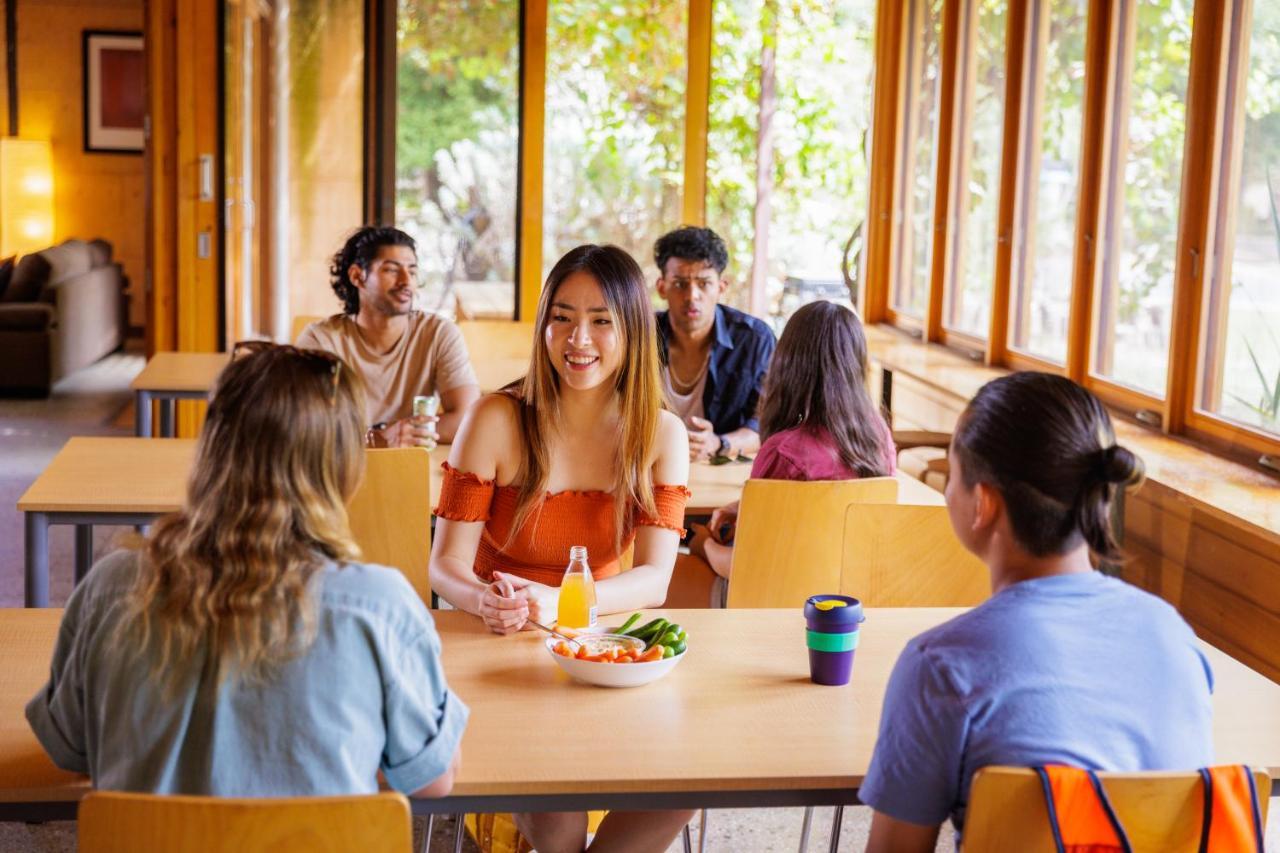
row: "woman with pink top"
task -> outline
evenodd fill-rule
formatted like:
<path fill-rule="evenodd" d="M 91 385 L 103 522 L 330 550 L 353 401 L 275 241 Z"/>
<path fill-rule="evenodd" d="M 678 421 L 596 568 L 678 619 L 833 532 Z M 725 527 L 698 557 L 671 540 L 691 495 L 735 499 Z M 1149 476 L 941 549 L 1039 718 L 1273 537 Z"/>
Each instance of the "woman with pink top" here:
<path fill-rule="evenodd" d="M 760 422 L 761 446 L 752 466 L 751 478 L 797 480 L 840 480 L 891 475 L 896 469 L 896 452 L 889 428 L 872 401 L 864 382 L 867 347 L 860 321 L 850 309 L 835 303 L 820 301 L 802 306 L 789 320 L 780 339 L 765 382 Z M 728 578 L 732 560 L 732 541 L 738 513 L 738 501 L 714 511 L 708 532 L 695 538 L 691 551 L 705 559 L 719 576 Z"/>

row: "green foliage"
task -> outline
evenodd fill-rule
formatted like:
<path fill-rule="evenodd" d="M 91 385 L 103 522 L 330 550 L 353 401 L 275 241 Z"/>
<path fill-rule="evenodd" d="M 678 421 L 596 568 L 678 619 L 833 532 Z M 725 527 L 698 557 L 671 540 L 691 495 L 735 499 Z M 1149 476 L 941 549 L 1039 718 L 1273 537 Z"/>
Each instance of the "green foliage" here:
<path fill-rule="evenodd" d="M 731 253 L 730 277 L 742 283 L 750 269 L 754 239 L 755 174 L 762 52 L 767 40 L 775 48 L 777 105 L 773 121 L 774 156 L 768 274 L 775 282 L 789 275 L 839 279 L 844 248 L 865 217 L 868 164 L 864 145 L 870 118 L 873 63 L 874 5 L 870 0 L 778 0 L 777 21 L 770 20 L 763 0 L 720 0 L 715 4 L 707 175 L 707 223 L 725 237 Z M 740 287 L 729 295 L 741 303 L 746 294 Z"/>
<path fill-rule="evenodd" d="M 1245 340 L 1244 345 L 1262 388 L 1257 403 L 1235 394 L 1230 395 L 1238 402 L 1261 417 L 1264 426 L 1273 429 L 1280 425 L 1280 371 L 1277 371 L 1274 380 L 1269 378 L 1249 341 Z"/>

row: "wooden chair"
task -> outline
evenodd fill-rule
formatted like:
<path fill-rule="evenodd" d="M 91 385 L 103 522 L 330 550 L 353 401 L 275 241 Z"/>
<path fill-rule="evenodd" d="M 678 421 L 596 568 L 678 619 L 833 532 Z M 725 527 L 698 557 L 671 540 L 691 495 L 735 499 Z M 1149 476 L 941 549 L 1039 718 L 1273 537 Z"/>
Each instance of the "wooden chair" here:
<path fill-rule="evenodd" d="M 801 607 L 809 595 L 840 590 L 843 534 L 846 508 L 855 503 L 876 502 L 893 503 L 898 497 L 898 481 L 892 477 L 842 481 L 817 481 L 747 480 L 741 499 L 728 592 L 728 607 Z"/>
<path fill-rule="evenodd" d="M 1195 853 L 1199 848 L 1203 816 L 1202 781 L 1198 772 L 1098 773 L 1119 820 L 1135 851 L 1160 851 L 1164 853 Z M 964 850 L 969 853 L 1054 853 L 1056 848 L 1050 828 L 1042 785 L 1036 772 L 1027 768 L 987 767 L 974 775 L 964 829 Z M 1265 770 L 1253 770 L 1261 814 L 1265 826 L 1272 782 Z"/>
<path fill-rule="evenodd" d="M 899 469 L 910 476 L 923 482 L 940 492 L 944 490 L 949 472 L 947 455 L 952 433 L 917 430 L 895 430 L 892 436 L 899 455 Z"/>
<path fill-rule="evenodd" d="M 869 607 L 920 607 L 973 606 L 990 596 L 990 574 L 984 563 L 965 549 L 953 532 L 945 506 L 886 504 L 859 504 L 848 507 L 845 516 L 840 591 L 858 598 Z"/>
<path fill-rule="evenodd" d="M 81 853 L 131 853 L 142 850 L 160 850 L 173 853 L 317 853 L 355 850 L 406 853 L 413 843 L 409 803 L 402 794 L 388 792 L 364 796 L 270 799 L 244 799 L 103 792 L 90 792 L 79 805 L 78 843 Z"/>
<path fill-rule="evenodd" d="M 900 483 L 893 476 L 846 481 L 792 481 L 751 479 L 745 484 L 740 504 L 727 601 L 728 607 L 802 607 L 806 598 L 817 593 L 840 591 L 844 519 L 846 508 L 868 502 L 896 502 Z M 812 807 L 805 809 L 799 846 L 801 852 L 807 848 L 813 813 Z M 843 808 L 837 808 L 833 821 L 833 837 L 838 838 Z M 703 810 L 701 839 L 705 840 L 708 816 Z"/>
<path fill-rule="evenodd" d="M 461 320 L 457 323 L 472 360 L 494 359 L 499 360 L 529 359 L 532 350 L 535 331 L 533 322 L 515 322 L 492 320 Z"/>
<path fill-rule="evenodd" d="M 428 572 L 431 543 L 430 455 L 426 448 L 367 449 L 365 478 L 347 507 L 351 529 L 365 561 L 396 568 L 403 572 L 423 600 L 430 606 L 431 594 Z"/>
<path fill-rule="evenodd" d="M 325 319 L 325 317 L 309 315 L 300 315 L 294 317 L 291 322 L 291 326 L 290 341 L 296 342 L 304 329 L 312 323 Z"/>

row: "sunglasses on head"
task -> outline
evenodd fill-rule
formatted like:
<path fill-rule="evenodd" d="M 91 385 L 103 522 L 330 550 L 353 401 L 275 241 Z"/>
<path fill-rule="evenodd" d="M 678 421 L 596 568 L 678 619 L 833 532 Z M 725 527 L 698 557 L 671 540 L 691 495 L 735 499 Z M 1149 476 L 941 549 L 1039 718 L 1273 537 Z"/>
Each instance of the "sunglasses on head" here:
<path fill-rule="evenodd" d="M 256 355 L 270 352 L 276 357 L 283 355 L 300 357 L 320 370 L 331 375 L 330 406 L 336 401 L 339 378 L 343 363 L 338 356 L 321 350 L 305 349 L 285 344 L 276 344 L 270 341 L 258 340 L 238 341 L 231 350 L 231 361 L 246 355 Z"/>

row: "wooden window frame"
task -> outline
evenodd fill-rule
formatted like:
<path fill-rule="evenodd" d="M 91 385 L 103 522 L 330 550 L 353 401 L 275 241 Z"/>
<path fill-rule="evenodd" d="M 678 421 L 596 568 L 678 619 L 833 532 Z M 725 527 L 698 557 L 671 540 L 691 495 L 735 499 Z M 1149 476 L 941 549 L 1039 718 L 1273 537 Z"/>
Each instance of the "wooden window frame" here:
<path fill-rule="evenodd" d="M 1119 192 L 1128 148 L 1129 97 L 1132 86 L 1132 56 L 1136 46 L 1138 0 L 1123 0 L 1098 11 L 1107 19 L 1098 21 L 1097 39 L 1087 59 L 1096 71 L 1093 86 L 1088 83 L 1091 69 L 1086 66 L 1086 129 L 1086 154 L 1089 158 L 1090 224 L 1087 238 L 1086 275 L 1076 277 L 1073 286 L 1085 291 L 1073 295 L 1073 308 L 1081 311 L 1072 321 L 1069 342 L 1070 376 L 1112 407 L 1136 415 L 1149 425 L 1163 425 L 1168 416 L 1164 394 L 1149 393 L 1096 372 L 1096 357 L 1104 337 L 1113 337 L 1114 329 L 1101 327 L 1102 302 L 1119 291 L 1118 255 L 1110 241 L 1114 234 L 1117 241 L 1124 214 L 1123 199 Z M 1090 95 L 1098 98 L 1094 104 L 1088 102 Z M 1184 153 L 1186 139 L 1184 116 Z"/>
<path fill-rule="evenodd" d="M 1181 411 L 1181 432 L 1229 454 L 1240 456 L 1280 456 L 1280 435 L 1232 421 L 1200 406 L 1202 400 L 1219 392 L 1212 386 L 1221 380 L 1210 367 L 1224 356 L 1227 311 L 1222 305 L 1225 289 L 1215 285 L 1230 278 L 1244 134 L 1244 88 L 1248 74 L 1248 41 L 1254 3 L 1244 0 L 1220 5 L 1201 0 L 1195 7 L 1197 16 L 1205 8 L 1205 32 L 1200 54 L 1193 52 L 1193 69 L 1197 59 L 1202 60 L 1199 96 L 1204 100 L 1198 137 L 1206 163 L 1198 163 L 1203 179 L 1192 186 L 1203 209 L 1194 232 L 1184 234 L 1187 245 L 1178 257 L 1188 268 L 1181 305 L 1186 316 L 1185 327 L 1194 338 L 1193 345 L 1180 347 Z"/>
<path fill-rule="evenodd" d="M 1004 297 L 1003 332 L 997 339 L 994 322 L 992 342 L 999 341 L 991 349 L 1000 355 L 993 363 L 1013 369 L 1065 373 L 1065 366 L 1018 349 L 1012 342 L 1016 327 L 1015 313 L 1022 317 L 1022 322 L 1029 322 L 1031 272 L 1034 261 L 1035 240 L 1034 215 L 1038 198 L 1038 178 L 1042 147 L 1042 123 L 1045 76 L 1045 57 L 1049 35 L 1049 0 L 1025 0 L 1016 21 L 1011 14 L 1010 34 L 1021 32 L 1022 37 L 1010 41 L 1020 44 L 1023 50 L 1020 83 L 1017 87 L 1016 148 L 1005 155 L 1006 164 L 1011 157 L 1014 161 L 1012 185 L 1007 192 L 1012 196 L 1012 212 L 1009 227 L 1010 250 L 1008 284 Z M 1006 145 L 1011 137 L 1007 131 Z"/>
<path fill-rule="evenodd" d="M 923 71 L 924 16 L 922 6 L 932 0 L 904 0 L 899 33 L 899 60 L 896 64 L 901 77 L 902 106 L 896 134 L 900 154 L 895 163 L 893 221 L 897 225 L 894 229 L 890 280 L 885 306 L 885 318 L 891 323 L 922 339 L 936 340 L 934 284 L 938 279 L 937 264 L 939 242 L 945 244 L 946 235 L 939 236 L 938 213 L 947 209 L 946 193 L 935 190 L 931 223 L 933 241 L 930 246 L 926 276 L 928 286 L 921 316 L 914 316 L 896 307 L 896 283 L 912 273 L 911 262 L 915 236 L 910 228 L 914 203 L 911 180 L 916 151 L 916 111 L 919 94 L 917 84 Z M 951 107 L 948 86 L 954 86 L 947 60 L 949 55 L 947 18 L 956 0 L 944 0 L 942 33 L 939 54 L 940 69 L 938 122 L 934 130 L 935 187 L 943 188 L 947 183 L 936 181 L 938 174 L 948 172 L 950 158 L 941 154 L 950 148 L 945 129 L 949 128 Z"/>
<path fill-rule="evenodd" d="M 947 204 L 950 210 L 947 228 L 939 231 L 936 251 L 943 262 L 934 266 L 940 282 L 931 301 L 938 306 L 936 329 L 929 338 L 983 360 L 988 357 L 988 338 L 947 325 L 952 302 L 963 289 L 967 255 L 966 240 L 969 224 L 968 186 L 972 160 L 972 119 L 975 108 L 977 70 L 978 8 L 981 0 L 957 0 L 949 4 L 943 28 L 949 23 L 955 28 L 955 39 L 944 39 L 944 45 L 954 45 L 954 63 L 943 67 L 945 89 L 947 76 L 954 76 L 955 82 L 950 93 L 951 117 L 949 162 L 950 170 L 946 187 Z M 1008 128 L 1007 102 L 1010 90 L 1009 79 L 1014 76 L 1010 64 L 1010 30 L 1014 5 L 1023 5 L 1016 1 L 1007 3 L 1006 14 L 1005 54 L 1006 108 L 1002 117 L 1002 127 Z M 1004 174 L 1004 157 L 1002 148 L 1000 173 L 996 178 L 997 205 L 996 250 L 994 254 L 997 267 L 1001 264 L 999 242 L 1001 233 L 999 209 L 1003 202 Z M 993 268 L 990 311 L 994 312 L 997 270 Z"/>

